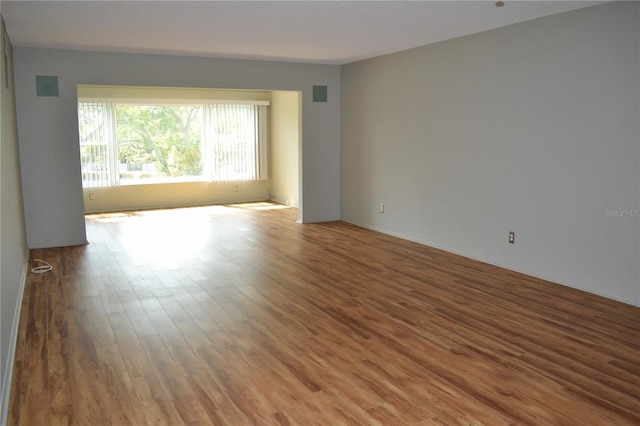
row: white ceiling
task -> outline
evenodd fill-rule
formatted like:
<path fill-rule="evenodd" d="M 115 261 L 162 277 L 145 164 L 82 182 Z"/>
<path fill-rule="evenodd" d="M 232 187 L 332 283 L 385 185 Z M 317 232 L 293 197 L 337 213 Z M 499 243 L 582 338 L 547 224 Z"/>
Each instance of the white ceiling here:
<path fill-rule="evenodd" d="M 592 1 L 505 1 L 504 7 L 496 7 L 493 1 L 340 1 L 334 0 L 316 1 L 83 1 L 2 1 L 0 8 L 14 46 L 166 54 L 332 64 L 343 64 L 462 36 L 599 3 Z"/>

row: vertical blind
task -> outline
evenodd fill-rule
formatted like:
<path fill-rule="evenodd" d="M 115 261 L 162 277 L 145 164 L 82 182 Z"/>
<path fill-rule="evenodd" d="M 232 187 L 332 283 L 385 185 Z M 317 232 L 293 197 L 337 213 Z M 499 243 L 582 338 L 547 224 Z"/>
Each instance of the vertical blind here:
<path fill-rule="evenodd" d="M 78 103 L 79 137 L 83 187 L 105 187 L 117 185 L 114 160 L 116 156 L 116 148 L 113 142 L 115 138 L 115 114 L 113 104 L 107 103 Z"/>
<path fill-rule="evenodd" d="M 218 181 L 255 180 L 259 178 L 259 164 L 256 160 L 259 150 L 258 143 L 259 139 L 258 130 L 258 106 L 251 105 L 217 104 L 208 106 L 206 113 L 205 140 L 210 141 L 212 154 L 211 180 Z"/>

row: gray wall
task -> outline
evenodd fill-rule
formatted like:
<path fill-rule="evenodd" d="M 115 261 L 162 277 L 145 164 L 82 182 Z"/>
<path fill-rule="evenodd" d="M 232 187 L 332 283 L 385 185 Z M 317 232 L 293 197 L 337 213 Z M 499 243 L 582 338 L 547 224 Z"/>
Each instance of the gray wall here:
<path fill-rule="evenodd" d="M 0 235 L 1 239 L 0 254 L 0 312 L 1 316 L 0 331 L 0 403 L 3 407 L 0 411 L 0 424 L 4 424 L 10 387 L 11 371 L 14 357 L 19 313 L 27 268 L 28 254 L 26 247 L 22 197 L 18 156 L 18 143 L 12 65 L 11 43 L 7 43 L 8 71 L 8 88 L 5 84 L 5 73 L 4 54 L 0 54 L 0 67 L 1 71 L 0 86 L 0 133 L 1 137 L 0 158 Z M 4 21 L 0 32 L 4 35 Z"/>
<path fill-rule="evenodd" d="M 76 84 L 91 84 L 192 87 L 275 90 L 293 90 L 302 92 L 302 131 L 301 154 L 302 185 L 301 218 L 303 222 L 314 222 L 340 219 L 340 94 L 340 68 L 336 66 L 131 54 L 85 52 L 47 49 L 15 48 L 15 57 L 17 110 L 24 193 L 25 217 L 29 247 L 44 247 L 82 244 L 86 242 L 77 133 Z M 60 96 L 56 98 L 36 97 L 35 75 L 58 75 Z M 328 85 L 329 102 L 325 104 L 313 104 L 311 99 L 312 85 Z"/>
<path fill-rule="evenodd" d="M 640 227 L 638 215 L 640 190 L 640 63 L 639 2 L 619 2 L 590 7 L 344 66 L 342 70 L 342 176 L 342 218 L 347 221 L 407 238 L 640 306 Z M 516 244 L 507 244 L 507 233 L 516 231 Z M 385 214 L 378 213 L 380 202 L 385 204 Z"/>

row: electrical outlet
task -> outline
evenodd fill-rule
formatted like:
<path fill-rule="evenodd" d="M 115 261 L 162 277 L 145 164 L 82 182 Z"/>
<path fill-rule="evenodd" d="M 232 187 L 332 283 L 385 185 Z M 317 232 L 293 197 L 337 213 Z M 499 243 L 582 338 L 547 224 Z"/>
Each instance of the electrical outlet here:
<path fill-rule="evenodd" d="M 379 207 L 379 209 L 380 213 L 384 213 L 384 205 L 382 202 Z"/>
<path fill-rule="evenodd" d="M 238 185 L 235 185 L 234 187 L 234 191 L 237 192 L 238 192 Z"/>
<path fill-rule="evenodd" d="M 515 232 L 510 230 L 508 238 L 508 242 L 511 244 L 514 244 L 515 242 Z"/>
<path fill-rule="evenodd" d="M 89 193 L 89 200 L 94 200 L 95 196 L 94 198 L 94 193 Z"/>

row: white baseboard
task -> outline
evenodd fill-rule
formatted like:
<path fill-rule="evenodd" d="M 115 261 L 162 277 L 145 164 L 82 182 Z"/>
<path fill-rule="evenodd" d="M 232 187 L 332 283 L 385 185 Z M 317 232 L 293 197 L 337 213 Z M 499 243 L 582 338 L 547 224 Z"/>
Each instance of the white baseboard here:
<path fill-rule="evenodd" d="M 354 221 L 342 219 L 345 222 L 388 235 L 431 247 L 471 259 L 512 271 L 567 287 L 579 290 L 619 302 L 635 306 L 640 307 L 640 299 L 635 300 L 617 297 L 617 296 L 586 288 L 582 286 L 565 282 L 533 271 L 524 270 L 520 269 L 516 269 L 510 266 L 455 250 L 426 241 L 414 238 L 410 236 L 389 231 L 385 229 Z"/>
<path fill-rule="evenodd" d="M 28 267 L 28 259 L 24 264 L 17 301 L 14 313 L 10 339 L 10 343 L 6 365 L 6 372 L 4 380 L 2 384 L 1 392 L 2 406 L 0 418 L 0 425 L 5 426 L 7 419 L 10 397 L 13 368 L 17 343 L 17 337 L 21 312 L 22 302 L 24 295 L 24 291 L 26 283 Z"/>

